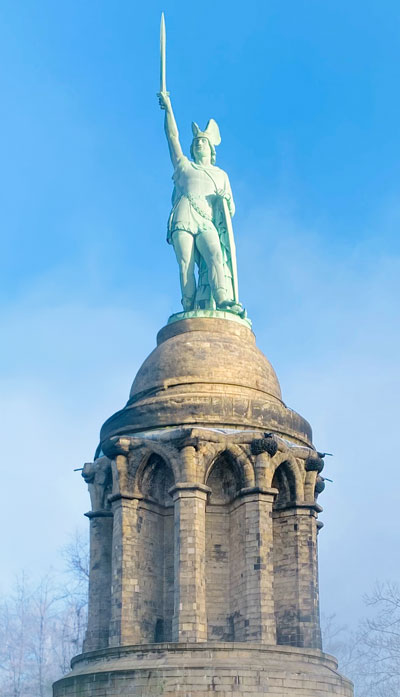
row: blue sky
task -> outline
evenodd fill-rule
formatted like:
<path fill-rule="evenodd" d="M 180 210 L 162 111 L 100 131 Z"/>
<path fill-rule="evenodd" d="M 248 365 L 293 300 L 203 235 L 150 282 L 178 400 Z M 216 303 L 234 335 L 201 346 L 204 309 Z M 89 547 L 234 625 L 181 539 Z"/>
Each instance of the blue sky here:
<path fill-rule="evenodd" d="M 259 346 L 270 359 L 279 376 L 285 401 L 312 422 L 316 447 L 336 454 L 326 464 L 326 476 L 334 480 L 321 497 L 325 527 L 320 536 L 321 595 L 323 612 L 337 612 L 341 621 L 353 620 L 363 612 L 362 597 L 378 579 L 399 579 L 398 542 L 399 477 L 396 456 L 399 414 L 400 166 L 399 138 L 400 8 L 397 2 L 289 0 L 237 3 L 222 1 L 214 7 L 182 2 L 62 2 L 6 2 L 0 8 L 2 166 L 0 172 L 2 248 L 0 263 L 2 450 L 4 561 L 3 591 L 10 587 L 14 573 L 24 567 L 36 574 L 60 563 L 58 549 L 76 527 L 86 527 L 82 514 L 90 506 L 84 484 L 73 468 L 92 458 L 102 422 L 125 403 L 134 374 L 155 343 L 155 333 L 179 307 L 178 273 L 174 256 L 165 239 L 172 175 L 157 101 L 159 21 L 162 8 L 167 20 L 168 83 L 185 151 L 189 149 L 191 120 L 203 126 L 212 115 L 219 123 L 222 136 L 217 163 L 228 171 L 236 200 L 235 232 L 238 250 L 240 294 L 252 320 Z"/>

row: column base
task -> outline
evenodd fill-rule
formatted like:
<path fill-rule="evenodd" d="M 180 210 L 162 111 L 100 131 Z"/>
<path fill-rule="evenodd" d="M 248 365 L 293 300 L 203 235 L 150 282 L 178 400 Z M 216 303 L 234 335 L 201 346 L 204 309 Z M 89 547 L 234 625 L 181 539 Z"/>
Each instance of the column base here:
<path fill-rule="evenodd" d="M 268 646 L 252 643 L 223 643 L 206 642 L 199 644 L 180 644 L 168 643 L 118 647 L 85 653 L 73 659 L 71 672 L 53 685 L 53 697 L 115 697 L 125 695 L 133 697 L 155 697 L 161 695 L 188 697 L 208 697 L 217 693 L 219 697 L 237 697 L 241 695 L 260 697 L 264 695 L 272 697 L 323 697 L 334 694 L 338 697 L 353 697 L 353 684 L 337 672 L 337 662 L 333 657 L 318 650 L 276 646 Z"/>

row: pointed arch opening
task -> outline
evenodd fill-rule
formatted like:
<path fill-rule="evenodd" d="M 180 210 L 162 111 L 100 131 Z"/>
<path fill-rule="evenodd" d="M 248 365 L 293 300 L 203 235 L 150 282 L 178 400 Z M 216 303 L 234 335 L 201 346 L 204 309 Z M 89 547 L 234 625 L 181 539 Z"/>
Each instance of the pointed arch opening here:
<path fill-rule="evenodd" d="M 174 608 L 174 516 L 173 501 L 169 491 L 175 482 L 171 465 L 158 454 L 154 453 L 149 456 L 143 469 L 138 485 L 142 498 L 139 505 L 140 544 L 136 552 L 140 556 L 139 567 L 145 570 L 146 576 L 141 595 L 141 633 L 143 642 L 153 643 L 172 641 L 172 620 Z"/>
<path fill-rule="evenodd" d="M 296 516 L 291 514 L 291 504 L 295 504 L 297 497 L 297 484 L 293 464 L 284 460 L 276 469 L 272 481 L 272 487 L 278 490 L 273 509 L 273 554 L 274 576 L 274 610 L 275 614 L 277 643 L 281 645 L 300 646 L 297 628 L 298 620 L 297 556 L 298 521 Z"/>
<path fill-rule="evenodd" d="M 206 483 L 211 490 L 206 510 L 206 595 L 208 639 L 212 641 L 240 641 L 243 635 L 244 615 L 241 606 L 241 586 L 244 576 L 244 546 L 245 532 L 243 510 L 238 504 L 238 495 L 244 484 L 244 477 L 241 465 L 228 450 L 218 455 L 209 472 Z"/>
<path fill-rule="evenodd" d="M 172 499 L 169 492 L 174 483 L 174 476 L 171 467 L 163 459 L 160 455 L 153 453 L 148 460 L 142 474 L 140 490 L 143 496 L 151 501 L 163 506 L 172 505 Z"/>
<path fill-rule="evenodd" d="M 206 485 L 211 488 L 210 498 L 210 502 L 217 504 L 228 504 L 236 497 L 240 490 L 244 485 L 244 478 L 239 464 L 229 451 L 223 451 L 214 462 L 208 474 Z"/>
<path fill-rule="evenodd" d="M 277 489 L 279 493 L 277 495 L 274 504 L 275 509 L 285 506 L 296 500 L 296 480 L 293 472 L 288 462 L 284 461 L 279 465 L 275 471 L 272 482 L 272 488 Z"/>

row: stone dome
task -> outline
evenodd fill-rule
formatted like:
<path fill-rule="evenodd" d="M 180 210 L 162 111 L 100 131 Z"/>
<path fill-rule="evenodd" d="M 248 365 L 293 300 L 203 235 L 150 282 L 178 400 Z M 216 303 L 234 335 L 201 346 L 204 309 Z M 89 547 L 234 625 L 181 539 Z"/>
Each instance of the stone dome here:
<path fill-rule="evenodd" d="M 159 332 L 157 339 L 157 346 L 144 362 L 136 376 L 130 392 L 130 402 L 158 390 L 176 389 L 180 386 L 200 384 L 235 386 L 259 391 L 268 395 L 270 399 L 277 399 L 281 401 L 281 392 L 277 376 L 269 361 L 256 346 L 254 334 L 250 329 L 233 321 L 211 318 L 197 318 L 184 320 L 168 325 Z"/>
<path fill-rule="evenodd" d="M 269 361 L 257 347 L 254 334 L 247 326 L 233 320 L 199 317 L 180 320 L 167 325 L 158 333 L 157 346 L 143 363 L 134 380 L 127 405 L 105 422 L 101 431 L 101 443 L 113 436 L 161 428 L 186 425 L 241 429 L 259 429 L 263 431 L 273 431 L 298 443 L 311 444 L 311 430 L 309 424 L 295 412 L 287 408 L 282 401 L 280 386 L 276 374 Z"/>

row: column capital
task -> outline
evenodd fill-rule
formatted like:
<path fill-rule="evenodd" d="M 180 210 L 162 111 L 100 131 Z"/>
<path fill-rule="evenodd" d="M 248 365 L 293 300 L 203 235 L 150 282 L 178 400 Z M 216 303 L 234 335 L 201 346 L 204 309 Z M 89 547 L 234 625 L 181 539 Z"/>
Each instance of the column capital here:
<path fill-rule="evenodd" d="M 253 496 L 264 497 L 268 500 L 272 500 L 272 502 L 279 493 L 278 489 L 274 488 L 269 488 L 263 487 L 256 486 L 252 487 L 246 487 L 241 489 L 237 497 Z"/>
<path fill-rule="evenodd" d="M 312 514 L 315 516 L 323 511 L 323 509 L 318 503 L 314 502 L 303 502 L 295 501 L 278 507 L 274 512 L 274 514 L 281 514 L 296 515 L 308 515 Z"/>
<path fill-rule="evenodd" d="M 211 491 L 210 487 L 207 486 L 200 483 L 193 483 L 177 482 L 168 492 L 173 498 L 174 501 L 179 498 L 184 498 L 196 496 L 205 500 Z"/>
<path fill-rule="evenodd" d="M 111 495 L 108 499 L 111 504 L 112 504 L 119 501 L 125 500 L 129 501 L 136 500 L 142 500 L 144 497 L 140 494 L 134 495 L 136 494 L 121 493 L 118 493 Z"/>
<path fill-rule="evenodd" d="M 90 519 L 97 518 L 104 518 L 113 517 L 113 512 L 109 510 L 99 510 L 95 511 L 90 511 L 84 514 L 84 515 Z"/>

